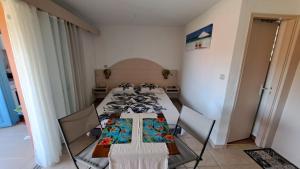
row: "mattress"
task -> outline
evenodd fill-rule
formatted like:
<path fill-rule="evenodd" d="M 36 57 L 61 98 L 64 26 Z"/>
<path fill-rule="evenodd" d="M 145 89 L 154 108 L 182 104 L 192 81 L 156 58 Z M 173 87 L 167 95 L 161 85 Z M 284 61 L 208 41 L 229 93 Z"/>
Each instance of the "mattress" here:
<path fill-rule="evenodd" d="M 105 98 L 97 107 L 97 112 L 99 116 L 105 114 L 110 115 L 114 113 L 163 113 L 170 127 L 176 124 L 179 116 L 179 112 L 162 88 L 158 88 L 154 90 L 142 91 L 129 90 L 129 91 L 119 89 L 115 88 L 115 89 L 111 90 Z"/>

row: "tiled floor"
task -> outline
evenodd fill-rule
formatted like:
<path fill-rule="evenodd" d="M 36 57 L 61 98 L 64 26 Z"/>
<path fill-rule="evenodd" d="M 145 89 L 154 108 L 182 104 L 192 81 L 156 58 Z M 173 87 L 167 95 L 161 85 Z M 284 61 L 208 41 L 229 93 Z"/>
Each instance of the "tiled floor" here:
<path fill-rule="evenodd" d="M 207 149 L 207 150 L 204 155 L 204 160 L 200 162 L 198 168 L 205 169 L 260 169 L 261 167 L 257 165 L 254 161 L 243 152 L 243 150 L 248 149 L 252 149 L 257 148 L 255 145 L 251 144 L 234 144 L 236 145 L 231 145 L 226 148 L 218 149 L 211 148 L 210 145 Z M 58 164 L 55 166 L 47 168 L 48 169 L 75 169 L 74 165 L 65 152 L 62 158 L 62 162 Z M 202 144 L 200 144 L 190 136 L 188 135 L 184 135 L 184 141 L 189 144 L 190 147 L 198 153 L 201 149 Z M 193 168 L 193 162 L 186 164 L 183 166 L 176 168 L 179 169 L 189 169 Z M 86 169 L 86 167 L 81 167 L 82 169 Z"/>
<path fill-rule="evenodd" d="M 19 123 L 19 124 L 12 127 L 6 128 L 0 128 L 0 169 L 32 169 L 34 165 L 34 154 L 31 140 L 29 139 L 24 140 L 24 136 L 25 137 L 28 135 L 26 125 L 25 127 L 24 123 Z"/>
<path fill-rule="evenodd" d="M 13 127 L 0 129 L 0 169 L 32 169 L 34 165 L 33 149 L 31 140 L 24 140 L 24 137 L 28 135 L 26 127 L 23 123 L 21 123 Z M 242 150 L 257 148 L 254 144 L 245 143 L 247 144 L 237 144 L 231 145 L 226 148 L 218 149 L 211 148 L 210 145 L 204 155 L 204 160 L 200 162 L 198 168 L 205 169 L 260 169 L 260 167 L 249 157 Z M 64 150 L 62 158 L 60 163 L 46 169 L 76 169 L 73 163 L 70 159 L 65 150 Z M 194 139 L 188 135 L 184 135 L 183 138 L 186 143 L 197 152 L 201 151 L 201 145 Z M 180 169 L 189 169 L 193 168 L 193 162 L 192 162 L 177 168 Z M 80 166 L 81 169 L 86 169 L 87 167 Z"/>

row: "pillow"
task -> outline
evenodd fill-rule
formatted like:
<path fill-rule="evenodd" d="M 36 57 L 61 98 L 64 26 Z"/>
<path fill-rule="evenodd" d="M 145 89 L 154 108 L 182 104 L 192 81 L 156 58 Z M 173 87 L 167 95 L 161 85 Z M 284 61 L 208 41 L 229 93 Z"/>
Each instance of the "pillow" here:
<path fill-rule="evenodd" d="M 164 89 L 158 87 L 149 91 L 156 94 L 163 94 L 164 93 Z"/>
<path fill-rule="evenodd" d="M 160 94 L 163 93 L 163 89 L 161 88 L 159 88 L 159 86 L 155 84 L 151 83 L 144 83 L 140 85 L 141 87 L 141 93 L 156 93 Z"/>
<path fill-rule="evenodd" d="M 113 92 L 118 93 L 126 92 L 127 93 L 133 93 L 134 91 L 134 89 L 133 84 L 129 83 L 121 83 L 118 87 L 113 89 Z"/>
<path fill-rule="evenodd" d="M 117 87 L 111 90 L 113 91 L 111 92 L 116 93 L 134 93 L 134 88 L 133 87 L 125 88 L 121 87 Z"/>
<path fill-rule="evenodd" d="M 140 85 L 142 89 L 143 88 L 149 88 L 151 90 L 159 87 L 159 86 L 153 83 L 144 83 Z"/>
<path fill-rule="evenodd" d="M 117 87 L 120 87 L 124 89 L 124 90 L 129 88 L 132 87 L 133 89 L 134 85 L 130 83 L 122 83 Z"/>

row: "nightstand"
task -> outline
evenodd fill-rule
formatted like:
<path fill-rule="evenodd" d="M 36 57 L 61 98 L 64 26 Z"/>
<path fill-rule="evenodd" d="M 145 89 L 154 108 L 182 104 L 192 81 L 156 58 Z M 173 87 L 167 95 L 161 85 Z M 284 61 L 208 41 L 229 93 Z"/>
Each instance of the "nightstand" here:
<path fill-rule="evenodd" d="M 93 95 L 95 99 L 94 104 L 96 105 L 94 106 L 98 106 L 95 104 L 99 104 L 106 96 L 108 92 L 108 88 L 106 87 L 95 87 L 97 88 L 93 88 L 92 91 Z"/>
<path fill-rule="evenodd" d="M 167 95 L 171 98 L 179 98 L 180 91 L 179 87 L 173 86 L 167 86 L 166 88 L 165 86 L 165 91 Z"/>

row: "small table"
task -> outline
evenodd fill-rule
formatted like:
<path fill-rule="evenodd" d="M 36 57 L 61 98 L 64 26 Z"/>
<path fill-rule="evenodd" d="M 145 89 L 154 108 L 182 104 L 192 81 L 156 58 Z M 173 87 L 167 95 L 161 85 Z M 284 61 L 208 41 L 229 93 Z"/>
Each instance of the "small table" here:
<path fill-rule="evenodd" d="M 106 96 L 108 92 L 108 88 L 104 86 L 105 87 L 97 87 L 92 89 L 92 92 L 96 100 L 97 99 L 104 99 Z"/>
<path fill-rule="evenodd" d="M 110 165 L 111 169 L 125 168 L 148 169 L 155 168 L 168 169 L 168 155 L 172 155 L 179 154 L 175 142 L 169 143 L 168 144 L 162 142 L 158 143 L 147 143 L 143 142 L 143 119 L 158 118 L 157 114 L 151 113 L 142 113 L 140 114 L 121 114 L 121 118 L 127 118 L 132 119 L 132 139 L 130 143 L 121 144 L 103 145 L 98 144 L 95 148 L 93 153 L 93 157 L 109 157 Z M 164 118 L 163 116 L 159 118 Z"/>
<path fill-rule="evenodd" d="M 174 99 L 175 98 L 179 98 L 180 92 L 180 91 L 179 87 L 173 86 L 168 86 L 170 87 L 165 87 L 165 90 L 166 94 L 170 97 L 168 98 Z"/>

